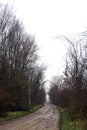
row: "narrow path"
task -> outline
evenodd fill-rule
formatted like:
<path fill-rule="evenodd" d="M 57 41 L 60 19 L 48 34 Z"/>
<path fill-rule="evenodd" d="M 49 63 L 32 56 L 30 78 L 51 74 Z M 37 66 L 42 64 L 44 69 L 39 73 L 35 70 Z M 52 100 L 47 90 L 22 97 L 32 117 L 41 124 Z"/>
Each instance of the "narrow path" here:
<path fill-rule="evenodd" d="M 0 130 L 59 130 L 59 123 L 60 117 L 59 113 L 54 105 L 48 104 L 47 104 L 42 108 L 38 110 L 38 111 L 23 117 L 17 119 L 13 121 L 8 121 L 8 123 L 4 124 L 3 123 L 0 127 Z"/>

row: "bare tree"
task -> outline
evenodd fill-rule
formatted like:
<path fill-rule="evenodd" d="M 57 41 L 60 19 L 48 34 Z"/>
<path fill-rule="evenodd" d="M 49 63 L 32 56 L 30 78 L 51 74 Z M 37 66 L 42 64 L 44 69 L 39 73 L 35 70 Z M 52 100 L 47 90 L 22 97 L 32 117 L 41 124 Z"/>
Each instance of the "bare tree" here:
<path fill-rule="evenodd" d="M 34 36 L 28 35 L 25 31 L 22 24 L 15 16 L 10 10 L 8 6 L 7 5 L 5 6 L 0 6 L 0 90 L 4 93 L 8 95 L 9 95 L 8 101 L 7 101 L 8 103 L 10 98 L 11 100 L 10 109 L 24 110 L 28 108 L 29 104 L 29 95 L 30 97 L 31 93 L 29 93 L 29 77 L 31 82 L 30 86 L 32 90 L 36 92 L 35 94 L 39 91 L 40 85 L 43 79 L 44 71 L 44 67 L 39 67 L 36 62 L 38 58 L 37 52 L 38 48 L 36 43 L 35 40 Z M 4 96 L 5 96 L 4 94 L 2 98 L 1 96 L 0 98 L 4 100 Z M 1 101 L 4 103 L 7 103 L 3 101 Z M 2 104 L 2 106 L 6 106 L 4 105 Z M 36 66 L 38 67 L 35 67 Z M 2 97 L 2 94 L 1 95 Z M 38 99 L 38 96 L 37 97 Z"/>
<path fill-rule="evenodd" d="M 31 87 L 31 100 L 32 104 L 37 104 L 35 103 L 40 104 L 42 101 L 44 104 L 45 98 L 45 91 L 44 84 L 43 84 L 45 76 L 44 75 L 46 68 L 46 66 L 42 64 L 43 65 L 38 66 L 37 64 L 34 69 L 34 73 L 33 77 L 31 81 L 32 86 Z"/>
<path fill-rule="evenodd" d="M 84 114 L 85 104 L 84 106 L 83 100 L 87 97 L 84 97 L 84 88 L 87 86 L 84 86 L 85 80 L 86 77 L 84 76 L 87 72 L 86 67 L 87 69 L 85 50 L 85 45 L 84 41 L 83 43 L 80 41 L 72 40 L 68 40 L 69 44 L 68 53 L 66 62 L 66 66 L 64 74 L 65 74 L 64 82 L 66 87 L 70 90 L 71 90 L 70 99 L 71 99 L 70 104 L 71 108 L 72 107 L 71 111 L 73 111 L 76 115 L 77 113 Z"/>

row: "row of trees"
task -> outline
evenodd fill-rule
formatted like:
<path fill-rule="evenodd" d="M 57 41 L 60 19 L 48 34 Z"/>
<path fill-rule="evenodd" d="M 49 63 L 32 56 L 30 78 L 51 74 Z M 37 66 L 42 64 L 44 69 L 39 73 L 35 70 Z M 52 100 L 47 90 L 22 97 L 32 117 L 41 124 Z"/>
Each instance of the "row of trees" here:
<path fill-rule="evenodd" d="M 69 39 L 65 37 L 65 38 L 69 44 L 69 46 L 67 50 L 66 62 L 66 66 L 64 72 L 63 78 L 60 81 L 58 75 L 57 77 L 57 81 L 59 82 L 54 81 L 56 85 L 57 86 L 53 86 L 52 84 L 51 88 L 50 92 L 49 92 L 51 100 L 54 104 L 57 104 L 64 107 L 68 107 L 69 108 L 68 110 L 72 117 L 87 116 L 87 38 L 86 33 L 87 32 L 83 33 L 78 37 L 78 40 L 72 39 L 69 40 Z"/>
<path fill-rule="evenodd" d="M 41 85 L 44 79 L 44 72 L 46 68 L 44 65 L 38 65 L 37 63 L 38 57 L 37 52 L 38 48 L 33 36 L 27 34 L 24 29 L 23 26 L 13 13 L 9 8 L 8 5 L 0 5 L 0 111 L 1 113 L 5 111 L 12 110 L 25 110 L 29 109 L 29 104 L 40 104 L 44 100 L 45 94 L 43 87 L 41 87 Z"/>

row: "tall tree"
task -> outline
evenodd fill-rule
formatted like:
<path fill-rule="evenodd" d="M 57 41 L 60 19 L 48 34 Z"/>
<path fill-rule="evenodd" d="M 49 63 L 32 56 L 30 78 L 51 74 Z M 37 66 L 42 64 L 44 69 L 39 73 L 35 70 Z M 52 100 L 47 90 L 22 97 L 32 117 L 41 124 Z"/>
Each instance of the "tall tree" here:
<path fill-rule="evenodd" d="M 86 85 L 84 85 L 85 81 L 86 77 L 87 78 L 85 74 L 87 73 L 86 67 L 87 69 L 86 57 L 85 52 L 86 54 L 85 43 L 80 40 L 79 41 L 73 40 L 73 41 L 68 39 L 69 45 L 68 54 L 66 62 L 65 75 L 64 81 L 65 83 L 65 87 L 66 87 L 72 91 L 72 93 L 70 95 L 70 104 L 72 113 L 76 114 L 80 114 L 80 115 L 85 113 L 86 107 L 86 102 L 84 102 L 86 98 L 85 96 L 84 96 L 87 90 L 85 89 Z"/>
<path fill-rule="evenodd" d="M 13 13 L 10 11 L 8 6 L 7 5 L 5 6 L 0 6 L 0 89 L 1 95 L 0 99 L 2 99 L 2 104 L 0 104 L 0 107 L 3 108 L 2 106 L 6 106 L 6 104 L 5 99 L 7 95 L 9 96 L 8 100 L 9 104 L 8 103 L 6 109 L 7 108 L 8 108 L 12 110 L 24 110 L 28 109 L 29 103 L 29 96 L 34 94 L 30 93 L 29 92 L 29 87 L 31 88 L 35 95 L 34 95 L 35 97 L 33 101 L 31 101 L 37 104 L 39 102 L 34 100 L 38 100 L 39 96 L 38 97 L 40 90 L 40 86 L 43 79 L 44 71 L 44 67 L 39 67 L 36 62 L 38 58 L 37 52 L 38 48 L 34 38 L 33 36 L 27 34 L 24 29 L 23 26 Z M 29 83 L 29 78 L 31 83 L 30 85 Z M 9 101 L 10 98 L 11 100 L 12 101 L 10 103 Z M 5 95 L 3 94 L 1 93 L 5 93 Z"/>

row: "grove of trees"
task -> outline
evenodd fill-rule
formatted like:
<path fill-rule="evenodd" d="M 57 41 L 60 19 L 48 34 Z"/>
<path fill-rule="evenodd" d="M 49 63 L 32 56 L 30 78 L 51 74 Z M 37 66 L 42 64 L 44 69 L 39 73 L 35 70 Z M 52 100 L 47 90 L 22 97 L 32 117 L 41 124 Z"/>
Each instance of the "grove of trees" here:
<path fill-rule="evenodd" d="M 25 31 L 23 26 L 20 21 L 19 21 L 11 10 L 8 6 L 9 5 L 0 5 L 0 114 L 6 111 L 23 110 L 27 110 L 29 109 L 29 105 L 38 104 L 40 104 L 44 102 L 45 94 L 44 88 L 41 85 L 44 79 L 44 74 L 46 67 L 42 64 L 43 65 L 38 65 L 37 60 L 38 60 L 38 56 L 37 53 L 38 47 L 35 41 L 34 36 L 28 35 Z"/>
<path fill-rule="evenodd" d="M 63 77 L 61 80 L 58 76 L 55 78 L 53 79 L 57 79 L 57 81 L 53 80 L 53 82 L 57 85 L 51 85 L 51 88 L 49 93 L 52 103 L 56 104 L 63 107 L 67 107 L 68 109 L 68 111 L 72 118 L 77 117 L 78 117 L 82 116 L 87 117 L 87 38 L 86 31 L 79 36 L 77 40 L 75 39 L 69 39 L 65 37 L 64 37 L 68 43 L 68 45 L 69 45 L 67 49 L 66 60 L 66 64 Z"/>

